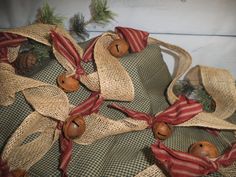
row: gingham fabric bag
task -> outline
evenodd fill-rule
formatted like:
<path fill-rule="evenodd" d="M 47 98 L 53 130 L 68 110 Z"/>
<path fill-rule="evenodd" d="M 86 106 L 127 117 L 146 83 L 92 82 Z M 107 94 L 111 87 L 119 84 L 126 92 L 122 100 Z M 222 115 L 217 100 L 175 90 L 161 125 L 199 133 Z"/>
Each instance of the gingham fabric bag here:
<path fill-rule="evenodd" d="M 56 90 L 60 101 L 66 101 L 68 109 L 70 104 L 77 105 L 90 96 L 90 91 L 86 88 L 97 89 L 91 81 L 97 83 L 97 79 L 92 63 L 83 63 L 82 65 L 87 73 L 92 73 L 89 77 L 85 78 L 81 77 L 81 81 L 86 87 L 82 85 L 81 89 L 77 92 L 66 95 L 51 85 L 56 85 L 56 77 L 65 69 L 69 72 L 74 72 L 74 68 L 59 54 L 55 54 L 57 60 L 53 59 L 45 69 L 31 77 L 36 81 L 16 76 L 10 67 L 6 64 L 1 64 L 1 83 L 16 79 L 22 87 L 19 91 L 24 90 L 22 96 L 21 92 L 16 93 L 16 98 L 13 104 L 12 92 L 17 92 L 13 89 L 11 93 L 11 98 L 7 100 L 9 106 L 1 107 L 1 127 L 6 127 L 1 135 L 1 149 L 4 159 L 8 161 L 11 169 L 22 168 L 28 171 L 30 176 L 59 176 L 61 171 L 58 170 L 59 162 L 59 143 L 57 143 L 58 135 L 56 130 L 53 134 L 48 128 L 49 134 L 54 136 L 48 137 L 50 143 L 44 150 L 45 143 L 42 143 L 42 147 L 38 152 L 42 152 L 39 157 L 36 151 L 31 151 L 31 156 L 26 156 L 27 152 L 14 154 L 15 149 L 14 138 L 19 146 L 32 148 L 29 142 L 33 139 L 43 141 L 46 134 L 47 127 L 52 127 L 55 131 L 56 123 L 52 120 L 48 121 L 47 116 L 51 116 L 58 119 L 65 119 L 65 111 L 61 111 L 59 115 L 54 115 L 50 111 L 46 111 L 49 115 L 45 115 L 45 110 L 42 107 L 43 117 L 33 110 L 41 110 L 36 103 L 33 108 L 27 103 L 23 96 L 32 101 L 27 95 L 45 93 L 44 87 Z M 114 103 L 114 101 L 105 101 L 102 105 L 98 116 L 93 114 L 86 118 L 86 122 L 89 126 L 86 136 L 82 137 L 73 144 L 72 158 L 68 167 L 68 176 L 134 176 L 156 162 L 151 152 L 150 145 L 155 141 L 150 129 L 146 129 L 148 125 L 143 122 L 136 121 L 129 118 L 127 119 L 125 115 L 112 109 L 107 108 L 108 104 Z M 118 100 L 119 105 L 151 114 L 155 114 L 165 109 L 168 105 L 165 92 L 172 79 L 169 73 L 166 65 L 162 58 L 160 44 L 177 52 L 181 56 L 186 60 L 180 60 L 181 67 L 176 71 L 177 75 L 168 89 L 168 94 L 171 104 L 178 98 L 174 96 L 171 88 L 173 84 L 186 70 L 189 66 L 188 55 L 185 51 L 171 45 L 165 46 L 166 44 L 156 40 L 149 38 L 149 45 L 140 52 L 129 54 L 113 64 L 122 70 L 124 78 L 131 82 L 132 87 L 125 91 L 124 97 L 118 99 L 111 91 L 106 92 L 104 87 L 103 92 L 106 99 Z M 187 122 L 185 127 L 177 127 L 172 137 L 165 141 L 165 145 L 171 148 L 185 151 L 188 146 L 192 143 L 203 138 L 215 143 L 222 152 L 227 146 L 224 141 L 219 137 L 215 137 L 204 130 L 188 126 L 195 126 L 197 124 L 204 126 L 204 122 L 193 122 L 189 124 Z M 9 32 L 35 39 L 40 42 L 49 45 L 48 41 L 42 38 L 51 29 L 55 29 L 55 27 L 42 25 L 40 32 L 36 32 L 39 26 L 31 26 L 31 30 L 19 29 L 9 30 Z M 107 56 L 102 52 L 113 38 L 111 34 L 105 34 L 99 39 L 94 58 L 106 58 Z M 31 130 L 32 127 L 38 129 L 37 124 L 45 125 L 45 129 L 31 132 L 28 136 L 22 138 L 22 142 L 17 142 L 17 135 L 21 136 L 19 126 L 25 128 Z M 101 73 L 103 65 L 98 63 L 104 60 L 96 60 L 98 74 L 100 77 L 100 85 L 105 80 Z M 220 124 L 218 128 L 232 130 L 236 129 L 234 125 L 223 121 L 224 124 Z M 77 49 L 81 56 L 88 43 L 77 45 L 73 42 Z M 102 127 L 106 132 L 104 136 L 92 136 L 97 129 Z M 230 142 L 234 140 L 234 134 L 230 132 L 222 132 Z M 42 90 L 35 89 L 30 89 L 29 86 L 24 87 L 21 82 L 30 83 L 30 87 L 42 88 Z M 47 110 L 60 110 L 52 104 L 48 104 Z M 73 41 L 62 29 L 63 34 L 72 41 Z M 116 125 L 125 127 L 117 130 Z M 4 148 L 7 141 L 12 134 L 13 135 Z M 219 173 L 214 173 L 213 176 L 219 176 Z M 1 98 L 7 98 L 2 93 Z M 6 102 L 6 100 L 1 99 L 1 103 Z M 217 125 L 212 125 L 212 128 L 217 128 Z M 9 77 L 4 77 L 7 72 Z M 115 88 L 122 89 L 119 85 Z M 6 84 L 8 89 L 10 84 Z M 210 127 L 206 123 L 205 127 Z M 35 132 L 40 132 L 40 136 Z M 215 120 L 215 116 L 211 119 Z M 234 110 L 231 110 L 231 115 Z M 57 30 L 61 31 L 58 27 Z"/>

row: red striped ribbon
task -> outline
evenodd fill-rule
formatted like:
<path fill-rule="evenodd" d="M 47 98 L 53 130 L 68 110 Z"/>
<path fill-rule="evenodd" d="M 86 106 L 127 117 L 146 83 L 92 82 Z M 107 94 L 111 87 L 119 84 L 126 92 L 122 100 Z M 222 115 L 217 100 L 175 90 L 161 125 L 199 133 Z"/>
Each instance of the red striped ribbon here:
<path fill-rule="evenodd" d="M 51 36 L 53 43 L 54 48 L 63 56 L 69 61 L 76 70 L 76 73 L 75 78 L 78 79 L 79 79 L 80 75 L 86 74 L 85 73 L 85 72 L 81 65 L 81 58 L 75 47 L 69 39 L 64 36 L 59 34 L 53 30 L 51 30 L 50 36 Z"/>
<path fill-rule="evenodd" d="M 202 105 L 194 100 L 189 99 L 184 96 L 180 96 L 178 100 L 172 105 L 164 111 L 156 116 L 155 117 L 153 123 L 157 121 L 162 121 L 173 125 L 177 125 L 187 121 L 199 113 L 203 111 Z"/>
<path fill-rule="evenodd" d="M 80 116 L 90 115 L 92 113 L 96 113 L 98 112 L 100 107 L 104 101 L 103 97 L 97 92 L 93 92 L 88 99 L 87 99 L 79 105 L 75 107 L 75 108 L 71 110 L 70 115 L 82 115 Z"/>
<path fill-rule="evenodd" d="M 10 33 L 2 32 L 0 32 L 0 62 L 2 62 L 9 63 L 7 55 L 8 53 L 8 49 L 6 48 L 11 47 L 15 47 L 19 45 L 23 42 L 27 40 L 27 38 L 26 37 L 22 37 L 22 36 Z"/>
<path fill-rule="evenodd" d="M 150 146 L 153 152 L 155 157 L 166 169 L 166 170 L 171 176 L 176 177 L 194 177 L 206 175 L 210 173 L 215 172 L 221 167 L 225 167 L 231 165 L 236 159 L 236 144 L 233 145 L 232 148 L 214 161 L 207 158 L 203 158 L 197 157 L 187 153 L 170 149 L 165 146 L 164 144 L 159 141 L 156 141 L 158 142 Z"/>
<path fill-rule="evenodd" d="M 116 27 L 115 30 L 121 38 L 126 40 L 129 43 L 131 51 L 134 52 L 139 52 L 144 49 L 147 45 L 147 41 L 149 33 L 147 32 L 131 28 L 121 27 Z M 91 41 L 85 51 L 82 58 L 83 61 L 86 62 L 92 61 L 93 57 L 93 55 L 94 47 L 96 43 L 100 36 L 98 36 Z"/>
<path fill-rule="evenodd" d="M 144 49 L 147 45 L 147 41 L 149 34 L 148 32 L 143 31 L 131 28 L 123 27 L 116 27 L 115 30 L 121 38 L 124 38 L 129 44 L 130 48 L 132 52 L 139 52 Z"/>
<path fill-rule="evenodd" d="M 223 155 L 216 159 L 215 163 L 217 163 L 219 167 L 220 166 L 225 167 L 229 166 L 235 162 L 236 160 L 236 143 L 232 145 L 231 149 L 230 149 L 223 154 Z"/>
<path fill-rule="evenodd" d="M 149 114 L 135 111 L 124 107 L 113 104 L 109 105 L 109 107 L 115 108 L 125 113 L 129 116 L 135 119 L 139 120 L 143 120 L 147 121 L 150 129 L 156 121 L 160 122 L 161 121 L 174 125 L 180 124 L 192 118 L 199 113 L 202 112 L 202 105 L 194 100 L 190 100 L 184 96 L 180 96 L 178 101 L 177 101 L 172 105 L 164 111 L 156 116 L 150 116 Z"/>
<path fill-rule="evenodd" d="M 93 60 L 93 55 L 94 47 L 96 43 L 100 36 L 99 36 L 95 38 L 89 43 L 89 44 L 84 53 L 82 58 L 84 62 L 88 62 Z"/>
<path fill-rule="evenodd" d="M 71 110 L 70 115 L 72 116 L 79 115 L 84 116 L 89 115 L 93 113 L 97 113 L 104 100 L 100 94 L 101 93 L 93 92 L 90 96 L 90 97 L 73 109 Z M 67 168 L 72 156 L 72 149 L 73 143 L 71 139 L 67 139 L 61 132 L 60 137 L 60 153 L 61 151 L 60 160 L 60 164 L 59 168 L 62 172 L 61 176 L 63 177 L 67 177 Z M 57 128 L 60 130 L 62 130 L 63 122 L 59 122 Z"/>
<path fill-rule="evenodd" d="M 0 176 L 3 177 L 9 177 L 10 175 L 10 169 L 6 161 L 2 160 L 1 156 L 0 159 Z"/>
<path fill-rule="evenodd" d="M 72 153 L 73 141 L 70 139 L 65 138 L 63 134 L 61 133 L 59 138 L 60 144 L 60 164 L 59 168 L 62 172 L 61 177 L 68 177 L 67 173 L 67 169 L 70 161 L 72 157 Z"/>

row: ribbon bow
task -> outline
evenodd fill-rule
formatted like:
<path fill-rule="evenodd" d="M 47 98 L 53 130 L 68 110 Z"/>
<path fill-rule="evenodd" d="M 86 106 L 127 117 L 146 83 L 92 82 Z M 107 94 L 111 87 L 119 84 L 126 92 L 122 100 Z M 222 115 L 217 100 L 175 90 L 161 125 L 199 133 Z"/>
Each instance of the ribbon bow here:
<path fill-rule="evenodd" d="M 123 27 L 116 27 L 115 30 L 119 37 L 126 40 L 130 47 L 131 52 L 139 52 L 144 49 L 147 45 L 147 41 L 149 33 L 147 32 L 131 28 Z M 83 61 L 86 62 L 91 61 L 93 57 L 93 53 L 94 47 L 96 43 L 100 36 L 98 36 L 91 41 L 85 51 L 83 57 Z"/>
<path fill-rule="evenodd" d="M 81 65 L 81 58 L 75 47 L 70 40 L 66 38 L 67 37 L 61 35 L 53 30 L 51 30 L 50 36 L 51 36 L 53 43 L 53 47 L 63 56 L 69 61 L 76 70 L 76 73 L 75 78 L 78 79 L 80 78 L 80 75 L 86 74 L 82 66 Z"/>
<path fill-rule="evenodd" d="M 123 27 L 116 27 L 115 30 L 121 38 L 126 40 L 129 44 L 130 48 L 132 52 L 139 52 L 144 49 L 147 45 L 147 41 L 149 34 L 149 33 L 144 31 L 131 28 Z"/>
<path fill-rule="evenodd" d="M 104 100 L 100 94 L 96 92 L 95 92 L 91 94 L 90 97 L 80 104 L 70 111 L 70 116 L 80 115 L 83 116 L 89 115 L 93 113 L 97 113 Z M 73 140 L 65 138 L 65 137 L 61 132 L 60 137 L 60 149 L 61 153 L 60 160 L 60 164 L 59 168 L 62 172 L 62 177 L 67 177 L 67 168 L 71 159 L 72 155 Z M 59 122 L 57 128 L 60 130 L 62 130 L 63 124 L 63 122 Z"/>
<path fill-rule="evenodd" d="M 210 173 L 215 172 L 221 167 L 226 167 L 232 164 L 236 159 L 236 144 L 232 145 L 232 148 L 219 157 L 215 160 L 214 161 L 207 158 L 203 158 L 197 157 L 187 153 L 170 149 L 165 146 L 164 144 L 159 141 L 158 140 L 155 144 L 151 145 L 151 148 L 153 152 L 155 157 L 160 163 L 164 165 L 164 166 L 171 176 L 176 177 L 194 177 L 206 175 Z"/>
<path fill-rule="evenodd" d="M 143 120 L 147 122 L 150 129 L 154 124 L 155 122 L 159 122 L 163 121 L 163 122 L 174 125 L 180 124 L 192 118 L 196 115 L 202 111 L 202 105 L 194 100 L 191 100 L 183 96 L 180 96 L 178 101 L 176 101 L 176 102 L 161 113 L 155 116 L 152 116 L 146 113 L 136 111 L 114 104 L 109 105 L 110 107 L 115 108 L 125 113 L 132 118 L 139 120 Z"/>

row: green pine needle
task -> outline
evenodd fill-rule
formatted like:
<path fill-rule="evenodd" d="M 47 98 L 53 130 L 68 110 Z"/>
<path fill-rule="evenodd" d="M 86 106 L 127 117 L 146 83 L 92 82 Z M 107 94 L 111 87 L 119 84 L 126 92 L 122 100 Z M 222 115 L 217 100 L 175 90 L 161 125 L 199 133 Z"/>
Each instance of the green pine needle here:
<path fill-rule="evenodd" d="M 107 6 L 107 0 L 92 0 L 90 7 L 92 17 L 91 18 L 92 21 L 96 23 L 104 25 L 104 24 L 108 23 L 112 20 L 114 20 L 114 17 L 117 15 L 108 9 L 110 8 Z"/>
<path fill-rule="evenodd" d="M 63 25 L 63 23 L 64 17 L 60 16 L 55 14 L 55 9 L 50 7 L 48 3 L 46 2 L 45 2 L 42 8 L 39 9 L 36 19 L 36 22 L 47 24 L 58 25 Z"/>
<path fill-rule="evenodd" d="M 70 29 L 74 32 L 75 32 L 77 36 L 83 40 L 84 40 L 89 37 L 89 34 L 85 27 L 86 25 L 84 20 L 84 16 L 82 14 L 78 13 L 74 15 L 75 16 L 70 19 Z"/>

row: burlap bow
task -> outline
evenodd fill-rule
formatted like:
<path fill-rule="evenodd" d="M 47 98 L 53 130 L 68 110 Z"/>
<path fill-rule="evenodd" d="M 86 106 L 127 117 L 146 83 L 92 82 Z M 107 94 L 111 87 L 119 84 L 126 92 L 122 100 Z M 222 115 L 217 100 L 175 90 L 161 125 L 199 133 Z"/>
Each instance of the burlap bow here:
<path fill-rule="evenodd" d="M 35 163 L 42 158 L 45 153 L 50 149 L 52 145 L 59 137 L 59 131 L 57 128 L 57 120 L 64 121 L 68 116 L 71 109 L 67 96 L 61 90 L 54 86 L 30 79 L 15 75 L 13 68 L 5 64 L 0 64 L 0 82 L 4 91 L 0 93 L 0 101 L 1 105 L 8 105 L 14 103 L 14 96 L 17 91 L 22 91 L 27 100 L 33 107 L 36 111 L 29 115 L 22 123 L 9 140 L 2 155 L 3 159 L 8 161 L 11 169 L 22 168 L 27 170 Z M 80 81 L 84 83 L 87 87 L 93 91 L 99 91 L 105 99 L 128 101 L 132 100 L 134 96 L 134 91 L 131 79 L 117 59 L 108 52 L 107 47 L 118 35 L 111 33 L 106 33 L 98 38 L 95 43 L 93 56 L 97 67 L 97 72 L 80 77 Z M 81 138 L 73 140 L 77 143 L 84 144 L 89 144 L 104 137 L 132 131 L 143 130 L 149 126 L 145 121 L 138 121 L 129 118 L 117 121 L 112 120 L 98 114 L 91 114 L 85 118 L 87 127 L 86 131 Z M 232 86 L 234 82 L 231 75 L 225 71 L 213 69 L 211 70 L 222 71 L 227 77 L 225 82 L 220 79 L 222 85 L 218 83 L 220 75 L 216 74 L 210 85 L 217 83 L 212 88 L 213 92 L 218 85 L 221 88 L 231 86 L 226 96 L 232 98 L 229 105 L 229 110 L 225 111 L 217 108 L 215 113 L 211 114 L 205 113 L 200 116 L 196 116 L 192 119 L 179 126 L 200 126 L 221 129 L 236 130 L 236 126 L 224 120 L 221 120 L 220 115 L 226 118 L 234 112 L 235 108 L 235 90 Z M 8 30 L 5 31 L 27 37 L 33 39 L 46 45 L 52 46 L 47 40 L 51 30 L 61 34 L 71 42 L 80 56 L 83 56 L 83 51 L 70 36 L 63 29 L 53 26 L 52 25 L 32 25 L 28 27 Z M 174 84 L 183 74 L 189 67 L 191 63 L 191 56 L 184 50 L 176 46 L 171 45 L 148 37 L 148 44 L 156 43 L 176 52 L 179 56 L 179 66 L 176 71 L 176 76 L 168 89 L 168 98 L 172 104 L 178 99 L 174 94 L 172 90 Z M 68 72 L 75 73 L 75 69 L 54 47 L 54 53 L 57 59 Z M 40 136 L 30 143 L 22 145 L 22 143 L 30 134 L 40 132 Z M 206 68 L 205 70 L 200 70 L 200 74 L 203 71 L 206 73 L 212 68 Z M 216 106 L 223 106 L 224 104 L 217 103 Z M 34 154 L 34 157 L 26 154 Z"/>

